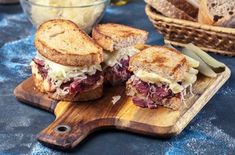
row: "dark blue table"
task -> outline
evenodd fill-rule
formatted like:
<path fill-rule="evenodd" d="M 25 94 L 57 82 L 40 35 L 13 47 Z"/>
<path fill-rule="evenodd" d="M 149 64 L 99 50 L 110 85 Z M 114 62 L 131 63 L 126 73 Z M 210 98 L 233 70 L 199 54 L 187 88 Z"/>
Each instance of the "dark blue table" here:
<path fill-rule="evenodd" d="M 29 64 L 35 53 L 33 42 L 33 35 L 35 31 L 24 15 L 19 5 L 6 5 L 0 7 L 0 154 L 64 154 L 61 152 L 55 151 L 45 147 L 36 141 L 35 135 L 50 124 L 54 119 L 53 115 L 41 110 L 22 104 L 16 100 L 12 93 L 17 84 L 26 78 L 30 76 L 30 69 Z M 140 155 L 149 154 L 218 154 L 235 154 L 235 77 L 233 73 L 230 79 L 211 100 L 206 106 L 180 135 L 166 140 L 143 136 L 114 130 L 110 130 L 97 132 L 91 135 L 74 150 L 65 154 L 113 154 L 111 155 L 130 154 Z M 162 36 L 156 32 L 144 13 L 144 9 L 145 3 L 141 0 L 132 0 L 128 5 L 121 7 L 109 7 L 102 22 L 112 22 L 125 24 L 144 29 L 150 32 L 150 37 L 147 43 L 154 44 L 163 44 Z M 234 74 L 235 58 L 221 56 L 212 54 L 217 58 L 229 66 Z"/>

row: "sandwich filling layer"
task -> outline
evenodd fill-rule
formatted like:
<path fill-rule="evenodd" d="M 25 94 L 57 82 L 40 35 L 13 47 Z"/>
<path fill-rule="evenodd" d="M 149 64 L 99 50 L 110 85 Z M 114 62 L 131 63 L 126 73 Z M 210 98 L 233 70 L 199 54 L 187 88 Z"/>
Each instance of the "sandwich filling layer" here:
<path fill-rule="evenodd" d="M 112 52 L 105 52 L 104 55 L 104 72 L 105 80 L 114 85 L 125 81 L 131 77 L 131 73 L 132 72 L 128 71 L 130 57 L 139 52 L 139 50 L 134 47 L 128 47 Z"/>
<path fill-rule="evenodd" d="M 135 71 L 133 76 L 128 80 L 127 85 L 127 92 L 129 96 L 132 96 L 133 103 L 141 107 L 146 108 L 156 108 L 158 104 L 159 105 L 162 105 L 169 104 L 174 97 L 174 100 L 181 100 L 181 102 L 184 98 L 184 94 L 186 93 L 186 89 L 189 87 L 191 92 L 192 85 L 196 80 L 197 79 L 196 72 L 190 71 L 192 72 L 187 72 L 185 73 L 185 77 L 182 81 L 178 82 L 175 82 L 167 79 L 155 73 L 141 70 L 140 70 L 136 72 Z"/>
<path fill-rule="evenodd" d="M 44 57 L 38 53 L 37 54 L 36 56 L 31 63 L 33 75 L 37 77 L 35 78 L 43 81 L 43 85 L 44 91 L 56 93 L 56 95 L 63 96 L 70 94 L 79 94 L 77 93 L 83 92 L 92 88 L 99 82 L 97 81 L 103 80 L 102 71 L 100 64 L 95 65 L 91 66 L 77 67 L 64 66 L 51 61 Z"/>

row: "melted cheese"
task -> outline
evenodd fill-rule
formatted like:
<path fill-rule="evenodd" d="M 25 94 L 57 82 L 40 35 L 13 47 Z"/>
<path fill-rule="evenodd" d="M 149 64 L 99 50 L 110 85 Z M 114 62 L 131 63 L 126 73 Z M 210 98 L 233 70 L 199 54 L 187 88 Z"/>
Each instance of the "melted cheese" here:
<path fill-rule="evenodd" d="M 139 52 L 139 50 L 133 47 L 125 47 L 127 48 L 123 48 L 119 50 L 112 52 L 104 52 L 104 63 L 108 66 L 112 67 L 116 64 L 120 62 L 121 59 L 126 58 L 129 56 L 130 56 L 130 57 Z"/>
<path fill-rule="evenodd" d="M 162 77 L 155 73 L 151 72 L 147 72 L 143 70 L 139 70 L 136 72 L 134 72 L 135 75 L 142 80 L 149 83 L 157 83 L 162 82 L 167 83 L 171 83 L 171 81 L 163 77 Z"/>
<path fill-rule="evenodd" d="M 184 81 L 182 83 L 183 87 L 186 88 L 192 84 L 196 82 L 197 78 L 197 75 L 195 74 L 186 73 L 185 76 Z"/>
<path fill-rule="evenodd" d="M 184 80 L 182 81 L 182 85 L 176 82 L 174 82 L 163 77 L 157 74 L 152 72 L 152 73 L 144 71 L 145 70 L 140 70 L 134 73 L 137 77 L 143 81 L 150 83 L 157 84 L 161 83 L 165 83 L 169 85 L 169 87 L 172 91 L 172 92 L 176 94 L 181 92 L 191 84 L 192 84 L 196 81 L 197 77 L 195 74 L 186 73 Z"/>

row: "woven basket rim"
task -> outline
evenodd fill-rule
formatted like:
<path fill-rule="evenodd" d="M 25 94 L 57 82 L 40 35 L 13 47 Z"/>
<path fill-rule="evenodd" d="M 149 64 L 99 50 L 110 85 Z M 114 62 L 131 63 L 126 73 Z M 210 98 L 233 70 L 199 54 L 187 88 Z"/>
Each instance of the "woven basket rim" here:
<path fill-rule="evenodd" d="M 196 27 L 194 28 L 199 28 L 210 31 L 226 33 L 230 34 L 234 34 L 235 36 L 235 28 L 228 28 L 216 26 L 207 25 L 205 24 L 201 24 L 197 22 L 190 21 L 181 19 L 178 19 L 166 17 L 160 14 L 155 11 L 153 11 L 154 8 L 147 4 L 145 8 L 145 11 L 146 13 L 149 17 L 150 18 L 165 21 L 163 22 L 173 23 L 185 26 Z"/>

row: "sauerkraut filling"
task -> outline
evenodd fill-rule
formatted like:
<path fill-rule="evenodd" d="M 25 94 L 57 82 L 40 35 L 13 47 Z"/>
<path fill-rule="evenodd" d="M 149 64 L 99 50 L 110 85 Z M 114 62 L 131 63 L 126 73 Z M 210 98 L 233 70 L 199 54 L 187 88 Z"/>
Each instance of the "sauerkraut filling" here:
<path fill-rule="evenodd" d="M 68 94 L 72 94 L 76 93 L 76 94 L 87 90 L 91 88 L 101 79 L 103 79 L 101 66 L 99 65 L 95 65 L 87 67 L 70 67 L 61 65 L 53 62 L 45 58 L 39 54 L 37 54 L 37 55 L 33 60 L 31 64 L 32 66 L 32 71 L 37 74 L 40 74 L 43 79 L 43 84 L 46 91 L 51 92 L 57 92 L 59 96 L 64 96 Z"/>
<path fill-rule="evenodd" d="M 153 84 L 151 83 L 145 82 L 138 78 L 137 76 L 133 75 L 128 81 L 127 83 L 128 95 L 133 97 L 132 98 L 133 103 L 137 105 L 138 106 L 145 108 L 156 108 L 157 106 L 157 104 L 162 104 L 173 97 L 181 97 L 181 94 L 179 93 L 173 93 L 172 91 L 166 83 Z"/>
<path fill-rule="evenodd" d="M 130 57 L 139 52 L 139 50 L 132 46 L 130 47 L 123 48 L 113 52 L 104 52 L 104 64 L 107 66 L 113 67 L 114 65 L 119 64 L 121 63 L 119 62 L 123 59 L 126 59 Z"/>
<path fill-rule="evenodd" d="M 105 81 L 114 85 L 127 81 L 131 76 L 132 75 L 130 71 L 128 71 L 130 57 L 139 52 L 139 50 L 133 47 L 125 47 L 127 48 L 123 48 L 117 51 L 111 52 L 105 52 L 104 55 L 104 73 Z"/>

